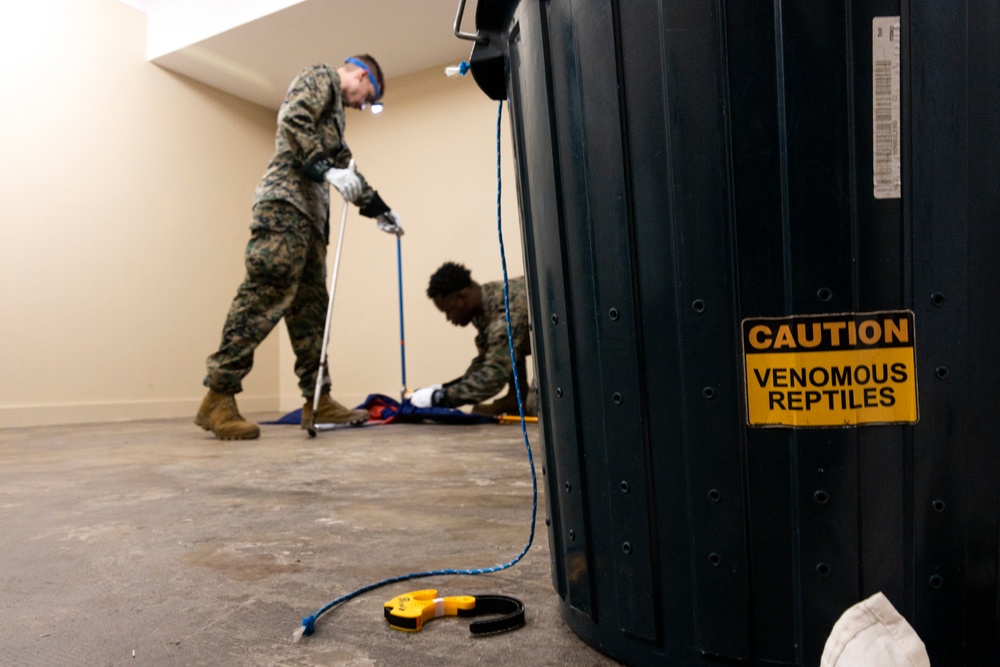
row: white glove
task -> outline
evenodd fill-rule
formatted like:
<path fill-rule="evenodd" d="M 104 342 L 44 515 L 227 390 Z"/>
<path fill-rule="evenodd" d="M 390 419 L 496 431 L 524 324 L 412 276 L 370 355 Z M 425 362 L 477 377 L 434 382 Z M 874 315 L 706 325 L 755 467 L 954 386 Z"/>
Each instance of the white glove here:
<path fill-rule="evenodd" d="M 437 384 L 431 386 L 415 390 L 409 399 L 412 406 L 419 408 L 425 408 L 434 407 L 434 393 L 442 390 L 442 384 Z"/>
<path fill-rule="evenodd" d="M 347 168 L 343 169 L 337 168 L 332 168 L 327 171 L 324 176 L 325 180 L 336 188 L 340 193 L 345 201 L 354 202 L 359 198 L 362 193 L 363 187 L 361 180 L 357 175 L 355 169 L 355 161 L 351 159 Z"/>
<path fill-rule="evenodd" d="M 393 234 L 400 238 L 404 233 L 399 216 L 391 210 L 377 216 L 377 225 L 378 229 L 387 233 Z"/>

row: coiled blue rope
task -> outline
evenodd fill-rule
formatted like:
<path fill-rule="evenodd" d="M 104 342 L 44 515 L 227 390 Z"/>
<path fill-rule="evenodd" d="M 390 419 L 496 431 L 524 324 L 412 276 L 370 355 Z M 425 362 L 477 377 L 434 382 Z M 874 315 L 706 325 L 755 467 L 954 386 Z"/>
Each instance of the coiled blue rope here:
<path fill-rule="evenodd" d="M 475 569 L 444 569 L 411 573 L 382 580 L 365 586 L 332 601 L 313 614 L 302 619 L 302 625 L 296 632 L 297 636 L 314 634 L 317 619 L 336 606 L 377 588 L 396 583 L 416 579 L 442 575 L 476 575 L 497 572 L 510 568 L 521 560 L 529 550 L 533 543 L 537 513 L 537 478 L 529 439 L 527 434 L 514 349 L 510 319 L 508 276 L 503 240 L 501 206 L 501 125 L 503 102 L 498 105 L 496 129 L 497 163 L 497 227 L 504 286 L 504 298 L 507 333 L 519 410 L 522 434 L 527 453 L 531 474 L 533 499 L 529 538 L 521 552 L 509 562 L 491 567 Z"/>

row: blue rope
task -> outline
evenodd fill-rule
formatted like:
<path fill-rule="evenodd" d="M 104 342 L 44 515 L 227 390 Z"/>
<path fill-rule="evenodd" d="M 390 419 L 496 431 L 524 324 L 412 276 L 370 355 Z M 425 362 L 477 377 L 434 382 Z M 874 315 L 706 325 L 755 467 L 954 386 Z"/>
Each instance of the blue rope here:
<path fill-rule="evenodd" d="M 509 347 L 518 401 L 522 434 L 527 453 L 531 473 L 533 497 L 529 539 L 521 552 L 509 562 L 491 567 L 475 569 L 444 569 L 411 573 L 390 578 L 367 585 L 332 601 L 312 615 L 302 618 L 301 634 L 308 636 L 314 634 L 316 621 L 322 615 L 334 607 L 372 590 L 395 583 L 432 576 L 449 575 L 476 575 L 497 572 L 510 568 L 521 560 L 529 550 L 533 543 L 537 513 L 537 478 L 530 443 L 526 429 L 510 321 L 508 279 L 501 221 L 501 125 L 503 101 L 498 106 L 496 139 L 497 149 L 497 226 L 504 283 L 504 298 Z"/>
<path fill-rule="evenodd" d="M 398 285 L 399 309 L 400 335 L 401 371 L 402 378 L 401 395 L 401 401 L 405 399 L 407 386 L 406 371 L 405 346 L 404 320 L 403 305 L 403 288 L 401 258 L 401 237 L 397 235 L 396 239 L 397 243 L 397 263 Z"/>

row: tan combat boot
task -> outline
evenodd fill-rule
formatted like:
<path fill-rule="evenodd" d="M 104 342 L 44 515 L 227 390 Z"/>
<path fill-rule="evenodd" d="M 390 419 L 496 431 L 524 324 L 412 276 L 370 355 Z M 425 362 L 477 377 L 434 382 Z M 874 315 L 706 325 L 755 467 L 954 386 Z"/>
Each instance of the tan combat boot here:
<path fill-rule="evenodd" d="M 489 403 L 481 403 L 473 406 L 472 411 L 476 413 L 489 416 L 510 415 L 519 415 L 519 409 L 515 395 L 509 391 L 506 395 Z M 528 406 L 526 404 L 525 411 L 526 416 L 535 416 L 530 414 Z"/>
<path fill-rule="evenodd" d="M 527 397 L 524 401 L 524 406 L 525 416 L 537 417 L 538 415 L 537 394 L 535 388 L 533 387 L 527 391 Z"/>
<path fill-rule="evenodd" d="M 323 392 L 320 397 L 315 424 L 344 424 L 357 425 L 369 421 L 370 415 L 368 411 L 359 409 L 351 410 L 331 398 L 328 392 Z M 309 428 L 312 423 L 313 405 L 313 399 L 307 399 L 302 409 L 301 428 Z"/>
<path fill-rule="evenodd" d="M 203 400 L 194 421 L 199 426 L 206 430 L 211 430 L 220 440 L 247 439 L 254 439 L 259 437 L 260 431 L 258 425 L 246 421 L 238 411 L 234 395 L 222 393 L 210 390 Z"/>

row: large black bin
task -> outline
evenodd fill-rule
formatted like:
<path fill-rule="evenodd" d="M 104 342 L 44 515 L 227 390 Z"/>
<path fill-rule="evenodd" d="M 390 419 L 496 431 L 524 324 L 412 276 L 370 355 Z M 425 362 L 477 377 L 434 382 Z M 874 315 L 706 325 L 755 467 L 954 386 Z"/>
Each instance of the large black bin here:
<path fill-rule="evenodd" d="M 1000 458 L 998 454 L 1000 291 L 1000 6 L 990 1 L 650 0 L 478 0 L 471 71 L 489 97 L 510 101 L 542 418 L 553 578 L 567 624 L 591 645 L 629 664 L 817 665 L 834 620 L 851 604 L 881 590 L 921 635 L 935 666 L 999 664 L 998 578 Z"/>

